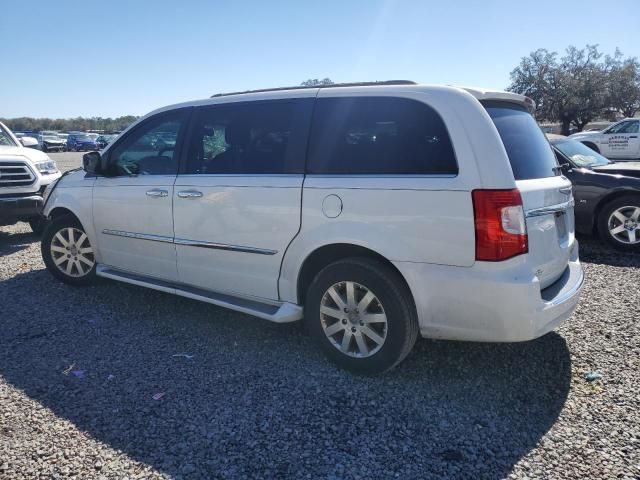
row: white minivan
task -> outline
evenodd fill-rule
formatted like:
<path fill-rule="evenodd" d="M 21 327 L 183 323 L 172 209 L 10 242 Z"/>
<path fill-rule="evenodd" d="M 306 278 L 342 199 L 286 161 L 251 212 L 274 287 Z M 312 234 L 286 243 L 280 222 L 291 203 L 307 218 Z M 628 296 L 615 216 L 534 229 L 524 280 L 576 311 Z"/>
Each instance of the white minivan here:
<path fill-rule="evenodd" d="M 575 238 L 571 183 L 561 174 L 550 146 L 531 114 L 533 101 L 517 94 L 395 81 L 367 84 L 269 90 L 216 95 L 211 98 L 162 108 L 140 119 L 100 153 L 92 152 L 84 156 L 84 171 L 70 172 L 46 192 L 45 215 L 49 221 L 42 241 L 42 257 L 53 276 L 76 286 L 91 282 L 96 275 L 216 304 L 276 322 L 305 321 L 312 338 L 338 364 L 358 371 L 379 372 L 392 368 L 408 354 L 418 336 L 471 341 L 511 342 L 529 340 L 550 332 L 573 313 L 584 281 Z"/>

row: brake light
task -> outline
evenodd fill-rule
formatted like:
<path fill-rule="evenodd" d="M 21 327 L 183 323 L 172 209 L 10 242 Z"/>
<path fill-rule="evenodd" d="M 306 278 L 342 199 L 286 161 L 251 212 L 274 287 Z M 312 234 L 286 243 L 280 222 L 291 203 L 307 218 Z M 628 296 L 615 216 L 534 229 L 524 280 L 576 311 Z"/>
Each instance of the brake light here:
<path fill-rule="evenodd" d="M 501 261 L 528 252 L 528 242 L 523 205 L 520 193 L 516 188 L 511 190 L 474 190 L 472 194 L 474 209 L 476 244 L 476 261 Z"/>

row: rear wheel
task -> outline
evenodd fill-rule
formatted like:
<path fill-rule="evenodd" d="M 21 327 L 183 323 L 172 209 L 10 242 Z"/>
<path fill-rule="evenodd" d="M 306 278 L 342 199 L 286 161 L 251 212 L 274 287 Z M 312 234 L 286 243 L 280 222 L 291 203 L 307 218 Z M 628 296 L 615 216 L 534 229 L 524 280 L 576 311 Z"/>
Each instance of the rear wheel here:
<path fill-rule="evenodd" d="M 44 152 L 48 152 L 48 148 L 46 144 L 43 144 L 42 147 L 42 151 Z"/>
<path fill-rule="evenodd" d="M 394 367 L 406 357 L 415 343 L 418 332 L 417 316 L 411 295 L 400 276 L 390 267 L 379 261 L 366 258 L 350 258 L 332 263 L 319 272 L 308 289 L 305 306 L 305 322 L 312 337 L 324 353 L 337 364 L 351 370 L 368 373 L 381 373 Z"/>
<path fill-rule="evenodd" d="M 41 243 L 41 250 L 44 262 L 48 270 L 53 276 L 66 283 L 74 285 L 89 285 L 95 280 L 96 263 L 93 248 L 82 226 L 74 217 L 64 216 L 53 220 L 46 226 Z"/>
<path fill-rule="evenodd" d="M 640 251 L 640 196 L 634 195 L 626 195 L 610 202 L 603 207 L 598 218 L 598 232 L 602 240 L 608 243 L 619 250 L 630 251 Z"/>

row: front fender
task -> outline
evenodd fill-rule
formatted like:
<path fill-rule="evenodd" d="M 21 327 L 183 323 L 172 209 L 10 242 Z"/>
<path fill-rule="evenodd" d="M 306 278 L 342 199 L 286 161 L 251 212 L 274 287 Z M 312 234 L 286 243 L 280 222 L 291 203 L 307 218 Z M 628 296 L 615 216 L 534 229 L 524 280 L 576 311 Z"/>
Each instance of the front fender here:
<path fill-rule="evenodd" d="M 97 238 L 94 227 L 93 218 L 93 186 L 95 182 L 95 177 L 86 177 L 84 172 L 76 172 L 66 176 L 60 180 L 51 193 L 44 208 L 43 214 L 48 220 L 56 209 L 64 209 L 69 211 L 76 216 L 82 225 L 88 237 L 91 244 L 94 248 L 94 254 L 98 263 L 101 261 L 99 252 L 96 247 L 97 243 Z"/>

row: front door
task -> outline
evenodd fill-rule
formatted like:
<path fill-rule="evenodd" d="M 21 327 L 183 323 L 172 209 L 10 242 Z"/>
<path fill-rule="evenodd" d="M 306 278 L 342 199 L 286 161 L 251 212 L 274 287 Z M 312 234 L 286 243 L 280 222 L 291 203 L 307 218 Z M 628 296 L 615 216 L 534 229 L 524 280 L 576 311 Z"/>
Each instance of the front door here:
<path fill-rule="evenodd" d="M 108 176 L 97 178 L 93 195 L 94 221 L 102 263 L 121 270 L 171 281 L 177 280 L 175 247 L 173 241 L 172 203 L 174 184 L 178 168 L 178 151 L 188 112 L 184 109 L 155 116 L 146 121 L 119 140 L 106 154 L 108 161 Z"/>
<path fill-rule="evenodd" d="M 602 154 L 608 157 L 615 158 L 636 158 L 640 157 L 640 120 L 626 120 L 611 127 L 603 132 L 603 141 L 600 145 L 600 149 Z"/>
<path fill-rule="evenodd" d="M 174 198 L 174 229 L 180 282 L 209 290 L 237 295 L 278 299 L 278 280 L 281 262 L 286 249 L 299 230 L 304 161 L 312 98 L 243 103 L 230 103 L 203 108 L 195 113 L 185 164 L 175 183 Z M 302 97 L 316 92 L 303 92 Z"/>

